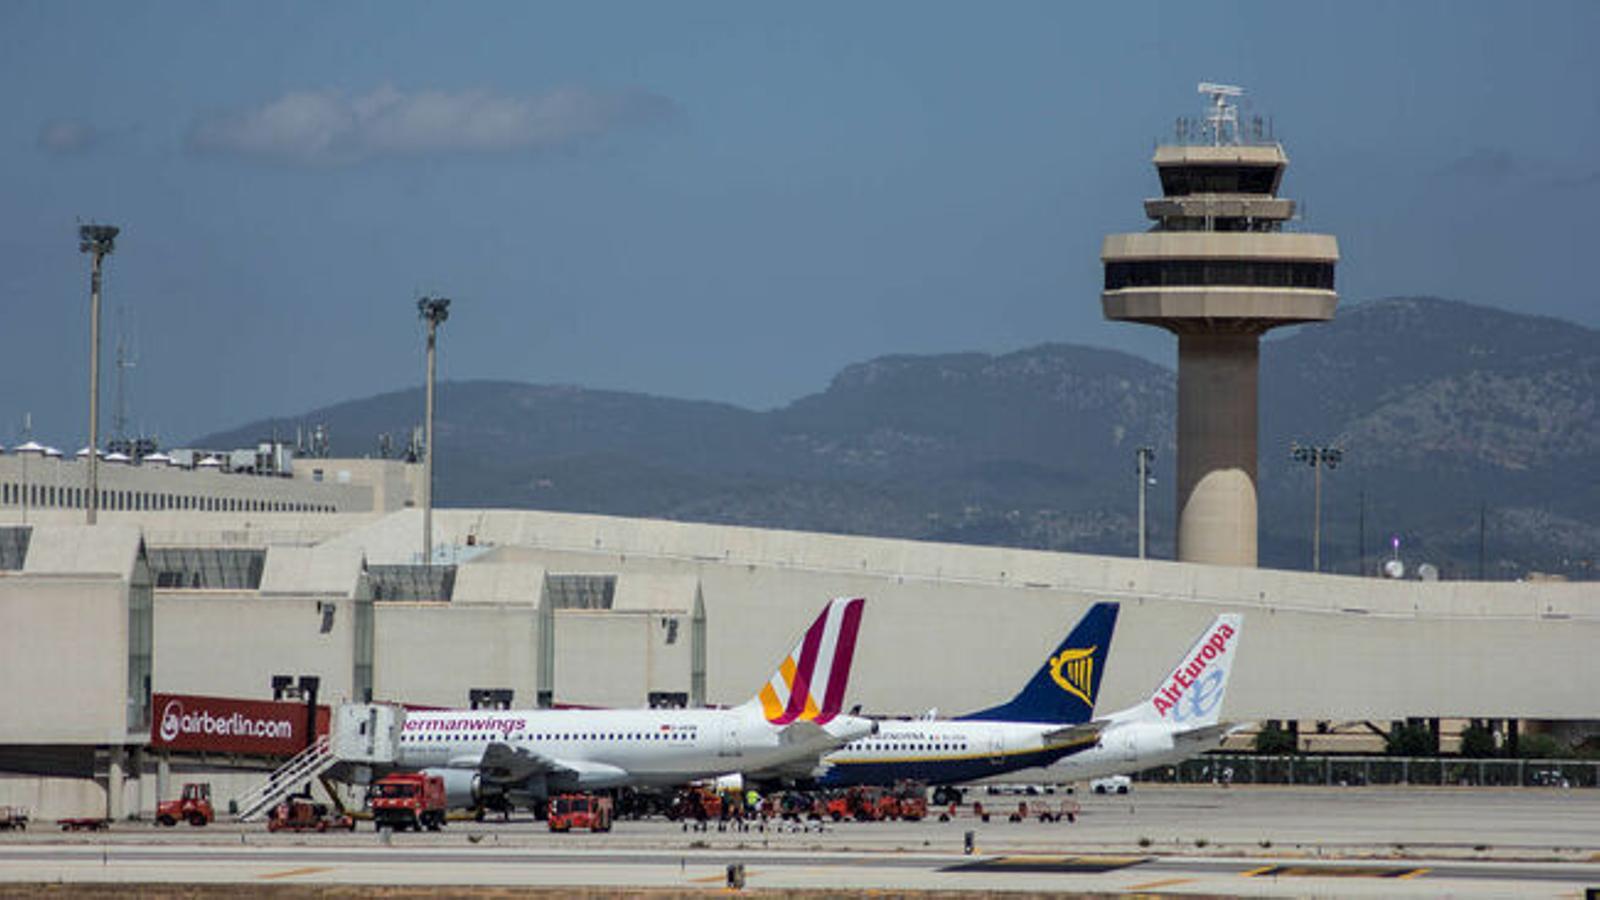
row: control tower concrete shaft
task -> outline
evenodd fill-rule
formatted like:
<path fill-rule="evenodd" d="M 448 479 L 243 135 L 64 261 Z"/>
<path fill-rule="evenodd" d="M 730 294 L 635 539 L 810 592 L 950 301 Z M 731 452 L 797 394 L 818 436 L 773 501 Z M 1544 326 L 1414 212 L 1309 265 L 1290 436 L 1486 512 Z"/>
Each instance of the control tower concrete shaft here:
<path fill-rule="evenodd" d="M 1331 320 L 1337 303 L 1333 280 L 1338 251 L 1334 236 L 1282 231 L 1294 213 L 1294 201 L 1276 196 L 1288 160 L 1280 144 L 1263 137 L 1260 119 L 1242 125 L 1228 99 L 1243 92 L 1228 85 L 1200 84 L 1200 91 L 1212 97 L 1205 121 L 1180 120 L 1176 142 L 1158 147 L 1154 159 L 1164 195 L 1143 204 L 1153 225 L 1147 232 L 1106 236 L 1101 255 L 1104 266 L 1103 312 L 1106 318 L 1161 326 L 1178 335 L 1177 554 L 1180 561 L 1242 566 L 1257 565 L 1257 402 L 1260 335 L 1275 326 Z"/>

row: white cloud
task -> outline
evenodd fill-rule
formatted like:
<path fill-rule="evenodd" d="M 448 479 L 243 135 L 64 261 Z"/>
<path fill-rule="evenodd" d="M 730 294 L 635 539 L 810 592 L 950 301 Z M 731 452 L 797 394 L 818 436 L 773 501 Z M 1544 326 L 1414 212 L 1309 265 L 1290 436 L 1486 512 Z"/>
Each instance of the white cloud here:
<path fill-rule="evenodd" d="M 606 92 L 571 87 L 527 96 L 501 96 L 484 91 L 407 93 L 386 86 L 360 96 L 327 91 L 293 92 L 257 107 L 206 118 L 194 125 L 189 138 L 191 148 L 203 152 L 246 157 L 288 164 L 315 166 L 349 164 L 377 158 L 461 154 L 485 155 L 522 153 L 563 148 L 634 125 L 671 117 L 677 106 L 668 98 L 642 91 Z"/>
<path fill-rule="evenodd" d="M 55 155 L 68 155 L 86 152 L 101 143 L 105 135 L 93 126 L 80 121 L 70 120 L 54 120 L 42 126 L 37 138 L 37 144 L 40 149 Z"/>

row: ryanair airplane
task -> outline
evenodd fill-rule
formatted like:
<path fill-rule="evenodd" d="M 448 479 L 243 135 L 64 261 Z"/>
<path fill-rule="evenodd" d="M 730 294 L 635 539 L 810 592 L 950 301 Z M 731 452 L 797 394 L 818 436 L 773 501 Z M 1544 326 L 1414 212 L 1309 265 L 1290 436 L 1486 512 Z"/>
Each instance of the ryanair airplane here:
<path fill-rule="evenodd" d="M 823 757 L 821 765 L 808 774 L 817 786 L 887 785 L 909 779 L 940 785 L 970 781 L 1030 767 L 1045 766 L 1096 743 L 1101 727 L 1091 721 L 1095 698 L 1101 681 L 1119 608 L 1117 603 L 1101 602 L 1091 608 L 1016 696 L 1006 703 L 953 720 L 880 721 L 878 733 L 860 738 Z M 746 771 L 747 778 L 758 780 L 767 773 Z"/>
<path fill-rule="evenodd" d="M 837 598 L 826 607 L 764 685 L 745 704 L 729 709 L 470 711 L 411 712 L 404 716 L 397 767 L 442 776 L 451 807 L 532 805 L 555 792 L 629 786 L 674 785 L 748 768 L 800 765 L 813 769 L 823 753 L 877 731 L 874 720 L 840 713 L 843 707 L 865 599 Z"/>

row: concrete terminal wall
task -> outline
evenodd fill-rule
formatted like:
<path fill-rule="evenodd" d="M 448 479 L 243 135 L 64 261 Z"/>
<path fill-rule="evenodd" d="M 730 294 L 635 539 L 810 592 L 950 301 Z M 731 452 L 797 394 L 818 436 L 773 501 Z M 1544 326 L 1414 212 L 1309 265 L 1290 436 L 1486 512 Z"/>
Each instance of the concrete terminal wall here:
<path fill-rule="evenodd" d="M 1600 598 L 1593 584 L 1401 582 L 1302 573 L 541 512 L 440 510 L 434 529 L 442 542 L 463 541 L 470 530 L 479 546 L 497 546 L 499 558 L 543 566 L 550 571 L 694 576 L 702 585 L 708 618 L 708 701 L 733 704 L 747 699 L 830 595 L 851 594 L 870 598 L 850 694 L 870 710 L 886 713 L 961 712 L 1005 698 L 1018 689 L 1082 611 L 1095 600 L 1121 600 L 1123 611 L 1102 691 L 1103 709 L 1129 704 L 1148 694 L 1210 618 L 1222 610 L 1244 613 L 1246 633 L 1229 698 L 1230 716 L 1241 718 L 1374 719 L 1414 716 L 1600 719 L 1600 704 L 1590 688 L 1600 675 Z M 405 511 L 338 538 L 376 562 L 404 553 L 418 514 Z M 557 678 L 557 699 L 578 688 L 567 678 Z"/>
<path fill-rule="evenodd" d="M 128 581 L 116 576 L 28 576 L 0 573 L 0 698 L 0 744 L 110 744 L 123 742 L 127 737 L 128 659 Z"/>
<path fill-rule="evenodd" d="M 381 602 L 374 604 L 374 699 L 437 707 L 465 707 L 468 702 L 468 691 L 473 688 L 508 688 L 514 690 L 514 705 L 520 708 L 535 706 L 537 685 L 537 606 L 511 605 Z"/>
<path fill-rule="evenodd" d="M 157 591 L 155 601 L 154 692 L 271 700 L 271 677 L 276 674 L 321 676 L 320 697 L 325 703 L 352 698 L 354 663 L 354 602 L 341 598 L 332 599 L 338 606 L 330 631 L 322 632 L 323 615 L 318 606 L 323 600 L 313 597 L 263 597 L 247 591 Z"/>
<path fill-rule="evenodd" d="M 27 808 L 32 819 L 31 827 L 40 830 L 54 827 L 54 820 L 61 818 L 103 816 L 108 806 L 105 785 L 88 778 L 47 777 L 31 775 L 15 775 L 0 773 L 0 806 L 21 806 Z"/>
<path fill-rule="evenodd" d="M 645 706 L 649 680 L 650 629 L 644 616 L 582 611 L 559 611 L 556 616 L 555 645 L 555 698 L 558 702 L 589 706 L 623 708 Z"/>

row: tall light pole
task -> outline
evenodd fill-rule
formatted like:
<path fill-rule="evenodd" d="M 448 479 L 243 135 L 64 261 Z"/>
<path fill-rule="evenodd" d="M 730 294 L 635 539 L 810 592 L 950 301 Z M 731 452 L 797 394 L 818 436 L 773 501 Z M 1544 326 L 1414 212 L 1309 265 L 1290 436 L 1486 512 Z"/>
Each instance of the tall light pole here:
<path fill-rule="evenodd" d="M 1147 552 L 1146 500 L 1147 486 L 1153 482 L 1153 478 L 1149 475 L 1150 467 L 1154 457 L 1154 448 L 1149 446 L 1141 446 L 1136 449 L 1138 484 L 1138 557 L 1142 559 L 1146 558 Z"/>
<path fill-rule="evenodd" d="M 92 254 L 91 295 L 91 331 L 88 452 L 86 522 L 90 525 L 96 524 L 99 503 L 98 488 L 98 425 L 101 295 L 103 258 L 113 252 L 115 239 L 119 233 L 118 227 L 93 223 L 79 226 L 80 252 Z"/>
<path fill-rule="evenodd" d="M 1320 486 L 1322 470 L 1335 468 L 1342 460 L 1343 450 L 1335 446 L 1303 446 L 1294 442 L 1291 446 L 1291 460 L 1308 463 L 1314 471 L 1314 509 L 1313 554 L 1312 558 L 1313 572 L 1320 572 Z"/>
<path fill-rule="evenodd" d="M 447 320 L 450 300 L 446 298 L 422 297 L 417 303 L 420 317 L 427 322 L 427 368 L 426 383 L 423 503 L 423 542 L 424 566 L 431 566 L 432 552 L 432 529 L 431 525 L 433 486 L 435 384 L 436 362 L 436 334 L 438 326 Z"/>

